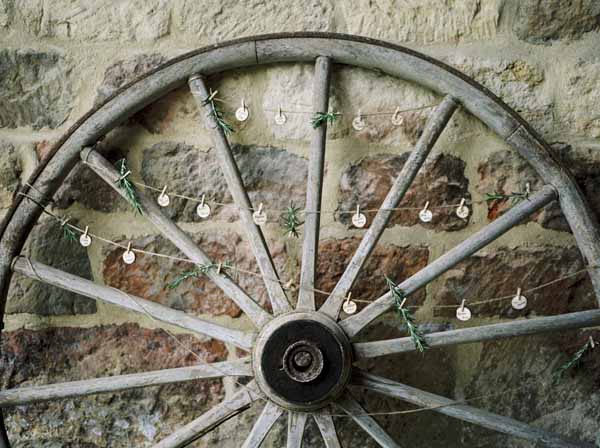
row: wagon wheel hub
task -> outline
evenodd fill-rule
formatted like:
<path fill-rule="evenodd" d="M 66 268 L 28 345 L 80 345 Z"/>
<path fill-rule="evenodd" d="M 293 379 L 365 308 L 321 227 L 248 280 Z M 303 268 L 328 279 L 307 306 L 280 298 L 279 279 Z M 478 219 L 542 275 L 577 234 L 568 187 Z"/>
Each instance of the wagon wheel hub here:
<path fill-rule="evenodd" d="M 333 320 L 319 312 L 297 312 L 283 315 L 270 322 L 258 336 L 253 358 L 253 366 L 258 385 L 265 394 L 282 407 L 295 410 L 313 410 L 325 406 L 343 390 L 349 378 L 352 359 L 350 343 L 344 332 Z"/>

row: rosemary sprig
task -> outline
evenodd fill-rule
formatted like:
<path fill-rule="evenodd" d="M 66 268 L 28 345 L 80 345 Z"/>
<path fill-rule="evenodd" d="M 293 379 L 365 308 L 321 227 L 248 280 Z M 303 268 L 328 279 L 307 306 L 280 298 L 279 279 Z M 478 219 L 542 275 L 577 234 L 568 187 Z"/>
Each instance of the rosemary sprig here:
<path fill-rule="evenodd" d="M 386 282 L 395 302 L 395 308 L 398 314 L 402 319 L 407 327 L 410 336 L 418 351 L 424 353 L 429 347 L 425 339 L 423 334 L 416 323 L 414 317 L 410 311 L 402 305 L 405 298 L 405 294 L 390 278 L 386 276 Z"/>
<path fill-rule="evenodd" d="M 120 177 L 118 181 L 118 185 L 125 193 L 126 197 L 128 201 L 134 209 L 137 214 L 143 214 L 142 207 L 138 197 L 137 193 L 133 184 L 128 178 L 127 174 L 129 171 L 127 167 L 126 160 L 124 158 L 116 162 L 116 166 L 119 171 Z"/>
<path fill-rule="evenodd" d="M 593 344 L 591 338 L 566 362 L 556 369 L 553 374 L 555 380 L 557 381 L 561 379 L 567 371 L 579 365 L 583 357 L 587 351 L 592 349 Z"/>
<path fill-rule="evenodd" d="M 219 269 L 219 263 L 209 263 L 196 266 L 195 270 L 183 272 L 176 277 L 173 281 L 168 284 L 168 289 L 174 289 L 181 285 L 184 281 L 190 278 L 197 278 L 201 275 L 206 275 L 211 271 Z M 232 269 L 232 265 L 229 261 L 225 261 L 227 262 L 221 263 L 220 270 Z"/>
<path fill-rule="evenodd" d="M 284 228 L 285 232 L 284 231 L 285 236 L 298 238 L 299 236 L 298 228 L 304 223 L 300 221 L 299 216 L 300 208 L 291 203 L 281 215 L 280 218 L 281 226 Z"/>
<path fill-rule="evenodd" d="M 492 193 L 485 193 L 485 200 L 488 202 L 496 200 L 510 200 L 514 204 L 515 204 L 523 200 L 528 200 L 530 192 L 529 189 L 529 185 L 528 183 L 525 192 L 512 192 L 508 194 L 500 193 L 495 191 Z"/>
<path fill-rule="evenodd" d="M 315 129 L 319 128 L 322 124 L 326 122 L 333 123 L 337 118 L 341 114 L 333 112 L 324 113 L 320 112 L 316 112 L 314 116 L 312 117 L 311 122 L 312 127 Z"/>
<path fill-rule="evenodd" d="M 235 132 L 234 128 L 225 120 L 223 112 L 219 109 L 216 103 L 216 90 L 214 93 L 211 89 L 207 98 L 203 100 L 202 106 L 210 105 L 210 114 L 214 119 L 218 127 L 220 127 L 225 135 L 227 136 Z"/>
<path fill-rule="evenodd" d="M 68 242 L 72 243 L 77 241 L 77 238 L 75 233 L 66 223 L 62 225 L 63 232 L 63 236 Z"/>

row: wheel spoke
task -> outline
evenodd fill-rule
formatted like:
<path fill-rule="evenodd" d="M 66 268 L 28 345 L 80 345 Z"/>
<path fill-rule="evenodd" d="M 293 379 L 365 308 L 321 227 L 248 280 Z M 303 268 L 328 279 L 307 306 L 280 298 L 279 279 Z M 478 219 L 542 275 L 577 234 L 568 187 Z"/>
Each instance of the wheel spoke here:
<path fill-rule="evenodd" d="M 337 404 L 341 408 L 364 430 L 380 445 L 385 448 L 399 448 L 399 446 L 387 433 L 367 412 L 348 391 Z"/>
<path fill-rule="evenodd" d="M 363 372 L 357 371 L 352 380 L 352 384 L 376 391 L 387 396 L 395 398 L 423 407 L 431 407 L 433 411 L 466 421 L 490 429 L 513 436 L 541 443 L 545 446 L 558 447 L 592 447 L 586 443 L 568 441 L 556 435 L 507 417 L 502 416 L 467 405 L 460 404 L 452 400 L 374 375 Z"/>
<path fill-rule="evenodd" d="M 288 411 L 288 416 L 287 448 L 302 448 L 303 437 L 305 429 L 309 414 L 305 413 L 297 412 L 293 411 Z"/>
<path fill-rule="evenodd" d="M 318 248 L 320 224 L 320 216 L 325 158 L 327 126 L 327 119 L 322 124 L 312 130 L 312 135 L 306 197 L 306 211 L 304 225 L 304 236 L 302 256 L 300 286 L 297 309 L 312 311 L 316 310 L 314 291 L 315 272 L 318 254 Z M 313 113 L 327 113 L 329 105 L 329 95 L 332 61 L 326 57 L 318 57 L 315 64 L 313 91 Z"/>
<path fill-rule="evenodd" d="M 326 448 L 341 448 L 341 446 L 337 432 L 334 423 L 332 416 L 330 415 L 319 413 L 315 413 L 314 418 L 317 425 L 322 436 Z M 327 413 L 331 411 L 331 408 L 326 408 Z"/>
<path fill-rule="evenodd" d="M 149 315 L 156 320 L 211 337 L 222 341 L 231 343 L 245 350 L 251 350 L 254 334 L 228 328 L 193 316 L 166 306 L 128 294 L 118 289 L 97 284 L 93 282 L 37 262 L 30 261 L 20 256 L 13 262 L 13 271 L 56 287 L 127 309 Z"/>
<path fill-rule="evenodd" d="M 193 240 L 172 221 L 164 215 L 155 202 L 138 190 L 137 194 L 146 218 L 150 220 L 158 230 L 184 254 L 197 264 L 212 264 L 212 261 L 205 252 L 197 246 Z M 255 325 L 260 329 L 273 317 L 264 310 L 238 285 L 224 272 L 218 272 L 210 270 L 206 275 L 229 297 L 244 311 Z M 81 154 L 82 160 L 97 174 L 125 198 L 125 192 L 119 188 L 117 182 L 120 176 L 116 169 L 100 154 L 92 149 L 87 148 Z"/>
<path fill-rule="evenodd" d="M 556 199 L 556 192 L 552 186 L 544 186 L 542 190 L 510 209 L 503 215 L 431 263 L 421 270 L 398 285 L 400 290 L 407 296 L 422 287 L 496 239 L 532 214 L 552 201 Z M 388 292 L 366 307 L 359 313 L 342 321 L 341 325 L 349 337 L 353 337 L 380 315 L 390 309 L 394 302 L 392 295 Z"/>
<path fill-rule="evenodd" d="M 486 341 L 558 331 L 588 327 L 600 325 L 600 309 L 539 318 L 527 319 L 504 323 L 495 324 L 428 334 L 424 336 L 428 346 L 434 347 Z M 413 340 L 409 337 L 399 338 L 379 341 L 353 344 L 356 359 L 364 359 L 393 354 L 408 352 L 416 350 Z"/>
<path fill-rule="evenodd" d="M 253 376 L 248 357 L 247 359 L 169 369 L 132 374 L 98 378 L 40 386 L 19 388 L 0 391 L 0 407 L 18 406 L 37 402 L 89 395 L 93 394 L 122 391 L 137 388 L 175 383 L 201 379 L 218 378 L 229 376 Z"/>
<path fill-rule="evenodd" d="M 244 226 L 258 265 L 263 277 L 273 310 L 274 314 L 280 314 L 292 310 L 281 284 L 265 239 L 260 227 L 254 223 L 252 215 L 252 206 L 228 141 L 221 127 L 217 125 L 210 102 L 204 102 L 210 95 L 203 77 L 197 76 L 189 79 L 190 89 L 197 103 L 200 110 L 205 110 L 207 119 L 210 125 L 215 130 L 212 134 L 218 160 L 234 201 L 238 208 L 241 220 Z"/>
<path fill-rule="evenodd" d="M 260 446 L 275 423 L 283 413 L 283 409 L 277 406 L 270 401 L 267 401 L 263 410 L 243 445 L 242 448 L 255 448 Z"/>
<path fill-rule="evenodd" d="M 224 422 L 242 412 L 248 408 L 250 404 L 259 399 L 260 395 L 255 390 L 255 384 L 252 382 L 240 390 L 231 398 L 221 403 L 167 437 L 154 446 L 154 448 L 180 448 L 188 445 L 214 429 Z"/>
<path fill-rule="evenodd" d="M 320 311 L 337 320 L 340 309 L 345 297 L 352 287 L 361 269 L 368 259 L 385 229 L 396 207 L 405 195 L 425 160 L 452 116 L 458 105 L 454 99 L 447 96 L 427 121 L 424 131 L 389 191 L 369 228 L 366 232 L 345 271 Z"/>

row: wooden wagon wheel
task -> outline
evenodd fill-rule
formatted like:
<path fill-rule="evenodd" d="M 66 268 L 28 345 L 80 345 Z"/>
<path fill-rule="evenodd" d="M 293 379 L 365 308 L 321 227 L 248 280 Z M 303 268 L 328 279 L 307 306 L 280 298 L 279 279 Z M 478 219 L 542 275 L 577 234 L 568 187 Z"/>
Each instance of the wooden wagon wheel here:
<path fill-rule="evenodd" d="M 600 235 L 597 223 L 566 168 L 560 165 L 547 145 L 519 115 L 483 87 L 456 70 L 426 56 L 399 46 L 360 37 L 318 33 L 298 33 L 252 37 L 211 46 L 177 58 L 130 84 L 79 120 L 57 144 L 51 156 L 34 174 L 25 192 L 41 201 L 52 197 L 76 163 L 80 160 L 123 195 L 116 185 L 120 175 L 92 146 L 124 119 L 187 81 L 200 107 L 210 113 L 209 90 L 202 76 L 257 64 L 284 62 L 315 62 L 313 112 L 327 112 L 332 64 L 342 64 L 376 70 L 423 86 L 445 97 L 430 116 L 422 134 L 332 294 L 320 309 L 315 310 L 314 284 L 319 234 L 319 214 L 309 212 L 320 210 L 327 123 L 312 131 L 306 204 L 306 218 L 302 253 L 300 290 L 295 310 L 283 290 L 260 228 L 252 222 L 252 208 L 225 134 L 207 113 L 219 162 L 260 268 L 274 313 L 267 313 L 224 272 L 208 272 L 208 276 L 246 313 L 257 329 L 253 333 L 230 329 L 137 297 L 137 303 L 158 320 L 229 343 L 253 353 L 250 360 L 50 385 L 7 390 L 0 392 L 0 407 L 203 378 L 243 376 L 255 378 L 231 397 L 158 443 L 157 447 L 183 447 L 257 400 L 267 402 L 243 447 L 259 446 L 277 419 L 286 412 L 288 417 L 288 447 L 300 447 L 308 417 L 312 413 L 328 448 L 340 446 L 329 410 L 337 409 L 347 413 L 383 447 L 398 446 L 349 393 L 349 385 L 356 385 L 421 406 L 438 406 L 435 411 L 506 434 L 553 446 L 587 446 L 508 418 L 462 404 L 448 406 L 448 399 L 354 369 L 353 361 L 415 350 L 411 338 L 355 343 L 351 339 L 394 305 L 392 294 L 387 293 L 351 317 L 340 320 L 340 306 L 384 230 L 393 209 L 403 197 L 449 119 L 459 106 L 473 114 L 526 159 L 547 185 L 399 285 L 406 295 L 412 294 L 552 201 L 558 201 L 569 223 L 585 261 L 592 267 L 600 262 Z M 3 310 L 12 271 L 108 303 L 140 311 L 115 290 L 18 256 L 26 238 L 40 214 L 40 207 L 19 195 L 0 229 L 0 281 Z M 600 325 L 600 309 L 431 334 L 426 337 L 430 346 L 451 345 Z M 144 216 L 185 255 L 200 265 L 211 261 L 186 233 L 161 213 L 153 201 L 139 192 Z M 588 271 L 600 305 L 600 270 Z M 4 431 L 0 447 L 10 446 Z M 284 364 L 285 372 L 271 367 Z"/>

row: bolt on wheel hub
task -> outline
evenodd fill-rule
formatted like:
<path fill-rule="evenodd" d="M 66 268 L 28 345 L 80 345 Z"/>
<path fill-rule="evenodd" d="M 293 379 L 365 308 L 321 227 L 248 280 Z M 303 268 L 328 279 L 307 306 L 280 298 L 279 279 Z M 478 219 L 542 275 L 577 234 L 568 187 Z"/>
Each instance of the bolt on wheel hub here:
<path fill-rule="evenodd" d="M 333 320 L 318 312 L 298 312 L 279 316 L 267 324 L 258 337 L 253 356 L 253 366 L 257 383 L 265 394 L 280 406 L 296 410 L 313 410 L 325 406 L 343 390 L 349 378 L 351 362 L 351 353 L 350 344 L 345 334 Z"/>

